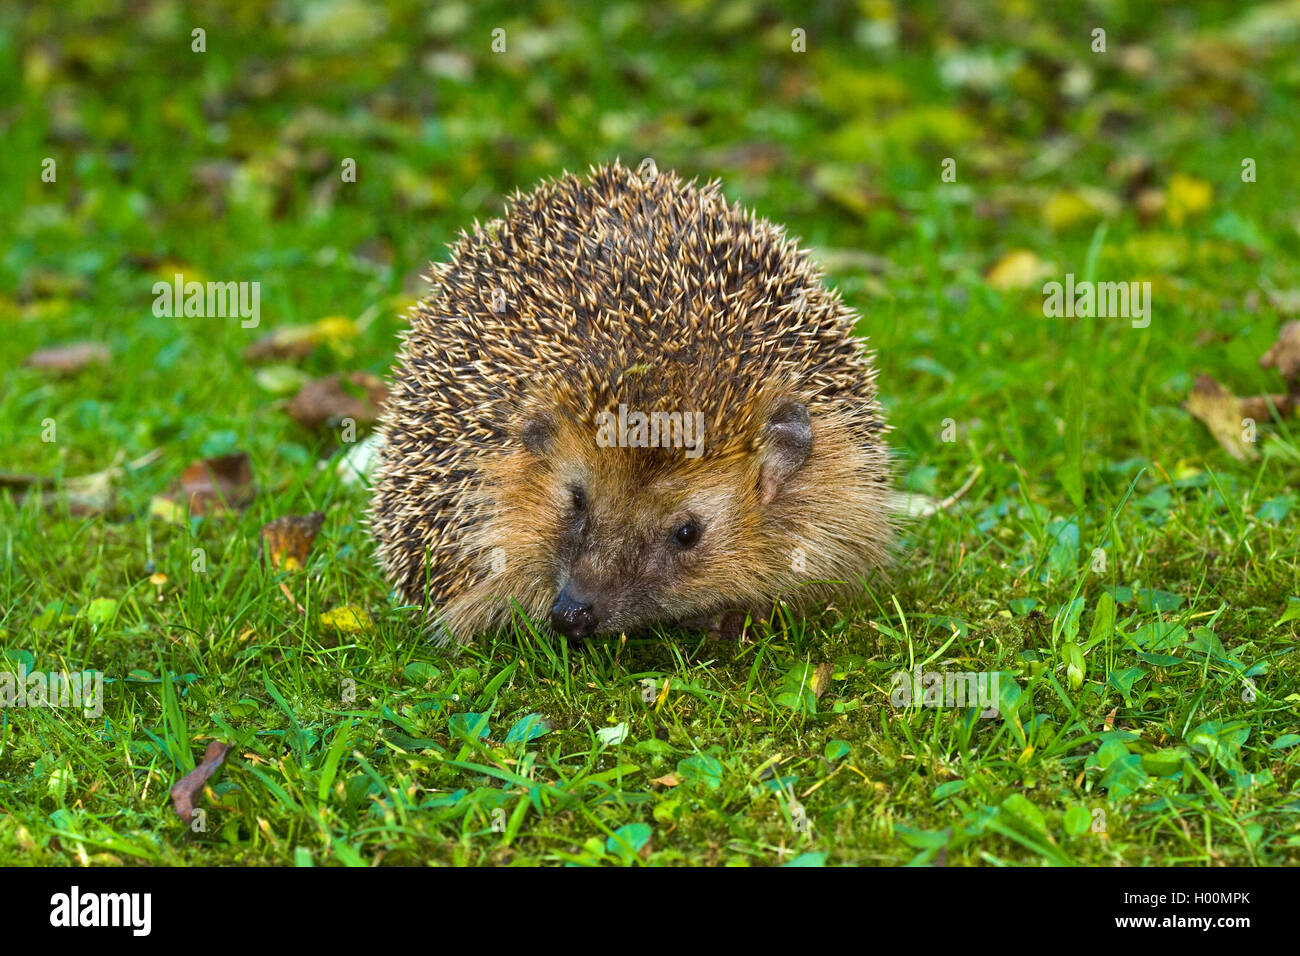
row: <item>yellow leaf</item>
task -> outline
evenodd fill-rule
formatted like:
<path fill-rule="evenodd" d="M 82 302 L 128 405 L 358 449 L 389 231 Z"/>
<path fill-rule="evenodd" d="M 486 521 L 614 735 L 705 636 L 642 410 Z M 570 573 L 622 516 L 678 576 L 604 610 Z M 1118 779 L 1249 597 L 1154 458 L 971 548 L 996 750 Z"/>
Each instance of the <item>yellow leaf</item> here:
<path fill-rule="evenodd" d="M 244 356 L 247 361 L 261 361 L 305 358 L 319 345 L 325 344 L 341 354 L 346 354 L 350 348 L 348 341 L 359 336 L 360 330 L 356 322 L 345 316 L 328 316 L 308 325 L 295 325 L 279 326 L 245 349 Z"/>
<path fill-rule="evenodd" d="M 358 337 L 359 331 L 356 324 L 350 317 L 336 315 L 323 318 L 315 323 L 314 330 L 320 341 L 334 343 Z"/>
<path fill-rule="evenodd" d="M 1176 271 L 1188 263 L 1192 253 L 1187 237 L 1181 234 L 1161 233 L 1144 233 L 1128 237 L 1115 260 L 1124 259 L 1141 270 L 1160 273 Z"/>
<path fill-rule="evenodd" d="M 150 502 L 150 514 L 170 523 L 182 525 L 186 523 L 185 509 L 180 503 L 161 496 L 153 496 Z"/>
<path fill-rule="evenodd" d="M 1050 195 L 1042 207 L 1042 217 L 1045 224 L 1054 231 L 1065 230 L 1077 225 L 1089 223 L 1115 215 L 1119 210 L 1119 203 L 1113 196 L 1101 190 L 1080 188 L 1059 191 Z"/>
<path fill-rule="evenodd" d="M 323 627 L 344 634 L 352 634 L 365 633 L 373 630 L 373 623 L 366 610 L 354 605 L 346 605 L 321 614 L 320 622 Z"/>
<path fill-rule="evenodd" d="M 1210 206 L 1213 194 L 1213 188 L 1208 182 L 1184 175 L 1176 172 L 1170 179 L 1167 192 L 1166 213 L 1171 224 L 1181 226 L 1187 219 L 1204 211 Z"/>
<path fill-rule="evenodd" d="M 181 274 L 183 283 L 196 282 L 206 284 L 209 280 L 208 275 L 192 265 L 179 260 L 167 259 L 157 265 L 152 271 L 155 278 L 168 283 L 174 283 L 176 276 Z"/>
<path fill-rule="evenodd" d="M 59 298 L 53 298 L 30 302 L 20 307 L 20 316 L 25 320 L 43 321 L 61 318 L 71 310 L 71 304 L 67 299 Z"/>
<path fill-rule="evenodd" d="M 656 699 L 655 706 L 656 712 L 660 710 L 668 697 L 671 680 L 666 678 L 659 694 Z"/>
<path fill-rule="evenodd" d="M 994 288 L 1004 291 L 1029 288 L 1035 286 L 1041 280 L 1052 273 L 1052 267 L 1042 261 L 1034 252 L 1024 249 L 1016 249 L 1007 253 L 991 267 L 986 277 L 988 284 Z"/>

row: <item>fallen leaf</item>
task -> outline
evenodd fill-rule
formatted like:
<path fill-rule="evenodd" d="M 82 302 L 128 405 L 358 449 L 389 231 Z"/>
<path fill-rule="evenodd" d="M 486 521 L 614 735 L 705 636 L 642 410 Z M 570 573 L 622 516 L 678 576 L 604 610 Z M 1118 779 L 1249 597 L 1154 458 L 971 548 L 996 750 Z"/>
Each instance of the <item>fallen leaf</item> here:
<path fill-rule="evenodd" d="M 627 739 L 629 729 L 627 724 L 623 722 L 610 727 L 600 728 L 596 730 L 596 736 L 603 746 L 617 746 Z"/>
<path fill-rule="evenodd" d="M 177 486 L 165 494 L 155 497 L 151 503 L 151 513 L 172 520 L 183 520 L 185 515 L 211 515 L 241 509 L 251 502 L 256 492 L 249 456 L 242 451 L 197 462 L 185 468 L 181 475 Z"/>
<path fill-rule="evenodd" d="M 1053 272 L 1053 268 L 1041 260 L 1034 252 L 1024 249 L 1016 249 L 1007 253 L 991 267 L 986 275 L 986 280 L 993 288 L 1006 291 L 1033 287 Z"/>
<path fill-rule="evenodd" d="M 273 394 L 279 396 L 295 394 L 310 380 L 310 375 L 293 366 L 280 364 L 265 367 L 258 370 L 254 376 L 255 380 L 260 387 Z"/>
<path fill-rule="evenodd" d="M 894 263 L 886 257 L 858 249 L 829 247 L 817 247 L 815 251 L 816 261 L 829 273 L 841 273 L 859 271 L 880 275 L 889 275 L 896 271 Z"/>
<path fill-rule="evenodd" d="M 666 787 L 674 787 L 679 785 L 681 781 L 675 773 L 670 772 L 662 777 L 651 779 L 650 783 Z"/>
<path fill-rule="evenodd" d="M 1240 413 L 1243 418 L 1251 418 L 1257 421 L 1270 421 L 1274 417 L 1269 402 L 1277 409 L 1279 414 L 1284 416 L 1294 408 L 1295 404 L 1291 396 L 1278 394 L 1264 395 L 1238 398 Z"/>
<path fill-rule="evenodd" d="M 1212 186 L 1207 182 L 1179 173 L 1174 173 L 1170 179 L 1166 195 L 1166 215 L 1173 226 L 1181 226 L 1185 221 L 1209 208 L 1213 194 Z"/>
<path fill-rule="evenodd" d="M 1261 358 L 1259 363 L 1262 368 L 1276 368 L 1293 393 L 1300 391 L 1300 322 L 1292 321 L 1284 324 L 1275 343 Z"/>
<path fill-rule="evenodd" d="M 295 571 L 305 566 L 315 538 L 323 524 L 324 514 L 320 511 L 315 511 L 305 516 L 286 515 L 267 523 L 261 530 L 261 537 L 267 549 L 267 554 L 273 568 Z"/>
<path fill-rule="evenodd" d="M 812 186 L 815 191 L 849 213 L 859 218 L 865 218 L 877 207 L 881 199 L 880 195 L 867 185 L 867 178 L 854 167 L 832 164 L 821 164 L 815 168 L 812 178 Z"/>
<path fill-rule="evenodd" d="M 350 445 L 347 450 L 339 459 L 336 466 L 343 484 L 350 487 L 368 483 L 378 457 L 378 453 L 382 446 L 382 440 L 376 432 L 359 441 Z"/>
<path fill-rule="evenodd" d="M 54 485 L 54 480 L 49 477 L 22 473 L 4 472 L 0 474 L 0 487 L 22 488 L 41 487 L 48 487 Z"/>
<path fill-rule="evenodd" d="M 452 79 L 462 84 L 473 76 L 473 60 L 468 56 L 462 53 L 447 51 L 435 51 L 425 55 L 422 61 L 422 65 L 425 71 L 435 77 Z"/>
<path fill-rule="evenodd" d="M 1184 405 L 1187 411 L 1206 425 L 1219 443 L 1231 456 L 1241 461 L 1252 460 L 1257 457 L 1257 452 L 1251 444 L 1243 440 L 1242 414 L 1238 399 L 1210 376 L 1198 376 Z"/>
<path fill-rule="evenodd" d="M 210 276 L 196 267 L 182 261 L 174 259 L 163 259 L 157 263 L 152 271 L 155 278 L 167 282 L 174 282 L 177 276 L 181 276 L 184 282 L 197 282 L 204 285 L 210 280 Z"/>
<path fill-rule="evenodd" d="M 1135 77 L 1144 78 L 1150 75 L 1155 68 L 1158 62 L 1156 55 L 1150 47 L 1136 45 L 1120 47 L 1118 59 L 1121 69 Z"/>
<path fill-rule="evenodd" d="M 203 761 L 192 771 L 180 779 L 170 790 L 170 794 L 175 812 L 188 825 L 194 816 L 194 801 L 206 782 L 221 765 L 233 745 L 214 740 L 210 742 L 205 752 Z"/>
<path fill-rule="evenodd" d="M 359 335 L 359 328 L 353 320 L 344 316 L 330 316 L 308 325 L 280 326 L 245 349 L 243 356 L 246 361 L 255 362 L 277 359 L 299 359 L 307 357 L 321 344 L 329 344 L 337 347 Z"/>
<path fill-rule="evenodd" d="M 1155 188 L 1144 188 L 1138 192 L 1134 198 L 1134 208 L 1141 222 L 1145 224 L 1153 221 L 1166 209 L 1166 196 L 1163 190 Z"/>
<path fill-rule="evenodd" d="M 183 507 L 170 499 L 160 495 L 153 497 L 150 502 L 149 511 L 150 515 L 172 524 L 183 524 L 186 520 L 186 515 Z"/>
<path fill-rule="evenodd" d="M 812 680 L 812 688 L 815 698 L 820 698 L 831 684 L 834 667 L 832 663 L 827 662 L 823 662 L 815 668 Z"/>
<path fill-rule="evenodd" d="M 386 274 L 393 262 L 394 256 L 394 251 L 392 242 L 381 237 L 372 237 L 361 242 L 352 249 L 352 256 L 359 263 L 379 274 Z"/>
<path fill-rule="evenodd" d="M 58 501 L 66 499 L 70 515 L 87 516 L 102 514 L 110 510 L 115 500 L 115 486 L 124 475 L 153 463 L 163 454 L 162 449 L 155 450 L 123 465 L 124 452 L 118 453 L 112 466 L 97 472 L 65 479 L 61 482 L 42 476 L 7 473 L 0 476 L 0 486 L 26 488 L 28 494 L 38 493 L 43 507 L 53 507 Z"/>
<path fill-rule="evenodd" d="M 351 634 L 364 633 L 373 630 L 373 622 L 369 615 L 364 609 L 354 605 L 346 605 L 321 614 L 320 622 L 323 627 L 341 634 Z"/>
<path fill-rule="evenodd" d="M 108 348 L 100 343 L 90 342 L 77 342 L 38 350 L 30 355 L 25 362 L 27 366 L 62 374 L 72 374 L 80 371 L 92 364 L 105 364 L 109 359 L 111 354 Z"/>
<path fill-rule="evenodd" d="M 306 383 L 290 402 L 287 409 L 290 416 L 306 428 L 317 429 L 335 424 L 344 419 L 350 419 L 359 424 L 374 423 L 388 397 L 386 388 L 380 379 L 367 373 L 353 372 L 343 376 L 336 374 Z M 345 380 L 348 386 L 361 391 L 361 395 L 354 394 L 344 386 Z"/>
<path fill-rule="evenodd" d="M 64 300 L 84 297 L 88 290 L 89 284 L 86 275 L 64 273 L 40 268 L 28 270 L 20 279 L 16 292 L 17 301 L 27 303 L 40 299 L 57 299 Z"/>
<path fill-rule="evenodd" d="M 1142 233 L 1128 237 L 1111 257 L 1114 262 L 1124 261 L 1142 272 L 1165 273 L 1177 271 L 1185 267 L 1192 257 L 1192 249 L 1187 237 L 1179 234 L 1163 233 Z"/>
<path fill-rule="evenodd" d="M 1141 153 L 1126 153 L 1113 160 L 1107 165 L 1106 172 L 1108 178 L 1118 183 L 1126 197 L 1131 199 L 1141 190 L 1150 186 L 1155 172 L 1155 166 L 1151 156 Z"/>
<path fill-rule="evenodd" d="M 1111 194 L 1096 188 L 1079 187 L 1052 193 L 1043 205 L 1041 215 L 1046 226 L 1054 231 L 1065 230 L 1080 224 L 1093 223 L 1100 219 L 1113 217 L 1120 212 L 1120 202 Z"/>

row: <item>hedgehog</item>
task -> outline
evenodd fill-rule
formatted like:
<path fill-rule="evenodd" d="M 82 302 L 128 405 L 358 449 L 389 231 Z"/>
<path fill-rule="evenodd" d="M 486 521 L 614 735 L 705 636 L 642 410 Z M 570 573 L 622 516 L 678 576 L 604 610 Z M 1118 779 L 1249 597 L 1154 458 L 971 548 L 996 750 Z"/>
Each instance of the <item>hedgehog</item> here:
<path fill-rule="evenodd" d="M 872 354 L 855 331 L 858 319 L 803 249 L 780 227 L 725 199 L 719 182 L 686 181 L 647 160 L 634 170 L 616 162 L 543 182 L 528 194 L 515 191 L 502 218 L 460 233 L 446 262 L 431 266 L 432 293 L 411 309 L 392 373 L 390 396 L 379 423 L 380 444 L 369 517 L 381 566 L 402 601 L 421 607 L 436 640 L 464 642 L 507 625 L 520 612 L 572 641 L 642 631 L 655 625 L 734 631 L 736 621 L 760 622 L 781 607 L 798 616 L 833 600 L 858 596 L 872 574 L 887 567 L 894 534 L 890 516 L 892 470 Z"/>

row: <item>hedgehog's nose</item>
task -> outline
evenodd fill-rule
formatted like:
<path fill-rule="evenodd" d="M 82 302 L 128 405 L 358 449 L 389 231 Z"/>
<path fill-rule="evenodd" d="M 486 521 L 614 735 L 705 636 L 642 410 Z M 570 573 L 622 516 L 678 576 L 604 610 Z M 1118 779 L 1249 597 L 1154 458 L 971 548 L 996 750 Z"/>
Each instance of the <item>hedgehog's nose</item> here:
<path fill-rule="evenodd" d="M 581 640 L 593 635 L 596 627 L 596 618 L 591 604 L 579 602 L 572 597 L 567 587 L 560 592 L 551 610 L 550 621 L 553 628 L 570 640 Z"/>

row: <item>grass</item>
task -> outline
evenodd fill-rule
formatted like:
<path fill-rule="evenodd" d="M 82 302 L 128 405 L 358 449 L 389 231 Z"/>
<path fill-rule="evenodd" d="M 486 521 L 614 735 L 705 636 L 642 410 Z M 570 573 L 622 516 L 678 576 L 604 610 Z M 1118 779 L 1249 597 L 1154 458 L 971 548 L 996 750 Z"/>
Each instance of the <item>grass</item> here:
<path fill-rule="evenodd" d="M 1110 53 L 1097 55 L 1065 6 L 1001 7 L 957 24 L 924 3 L 871 22 L 846 13 L 807 18 L 808 53 L 790 53 L 790 23 L 760 3 L 511 13 L 496 5 L 394 5 L 359 19 L 346 1 L 298 6 L 144 4 L 133 19 L 110 3 L 0 14 L 7 240 L 0 257 L 3 471 L 64 481 L 163 449 L 161 459 L 124 475 L 112 504 L 88 517 L 12 485 L 0 492 L 0 645 L 9 669 L 103 671 L 103 714 L 37 707 L 0 710 L 0 864 L 758 864 L 1293 865 L 1300 861 L 1298 437 L 1293 418 L 1259 423 L 1256 461 L 1235 462 L 1181 406 L 1197 374 L 1209 373 L 1240 395 L 1284 390 L 1256 361 L 1275 339 L 1300 262 L 1292 181 L 1298 72 L 1280 47 L 1252 38 L 1250 14 L 1212 5 L 1106 7 Z M 903 486 L 942 498 L 980 470 L 960 504 L 905 528 L 897 566 L 853 603 L 737 646 L 674 630 L 575 650 L 525 621 L 449 657 L 426 645 L 377 572 L 362 517 L 366 493 L 338 477 L 339 435 L 305 430 L 286 415 L 284 382 L 346 370 L 385 374 L 417 273 L 465 223 L 497 214 L 504 195 L 560 168 L 645 156 L 723 186 L 818 249 L 875 348 Z M 1039 284 L 990 281 L 990 268 L 1025 249 L 1047 276 L 1152 281 L 1153 321 L 1045 318 Z M 239 449 L 250 454 L 259 492 L 243 513 L 168 522 L 150 507 L 189 462 Z M 174 275 L 262 283 L 262 322 L 153 315 L 151 285 Z M 891 704 L 896 673 L 914 669 L 999 674 L 998 713 Z M 341 315 L 354 324 L 272 375 L 242 355 L 267 330 Z M 274 570 L 262 559 L 259 530 L 273 518 L 318 510 L 327 517 L 304 571 Z M 202 829 L 186 828 L 166 795 L 214 738 L 236 746 L 201 798 Z M 106 343 L 112 361 L 62 378 L 21 364 L 35 349 L 78 338 Z M 972 64 L 993 73 L 986 86 L 944 84 Z M 1163 210 L 1143 212 L 1141 185 L 1163 192 Z M 1151 161 L 1138 186 L 1122 165 L 1136 155 Z M 1103 191 L 1114 205 L 1076 202 L 1082 187 Z M 343 157 L 357 159 L 357 182 L 338 182 Z M 206 26 L 206 53 L 191 52 L 192 26 Z M 506 29 L 507 53 L 490 52 L 495 27 Z M 944 158 L 956 157 L 957 182 L 940 179 Z M 57 181 L 40 180 L 43 158 L 56 159 Z M 1242 157 L 1255 159 L 1258 179 L 1242 182 Z M 1269 36 L 1298 29 L 1283 13 Z"/>

